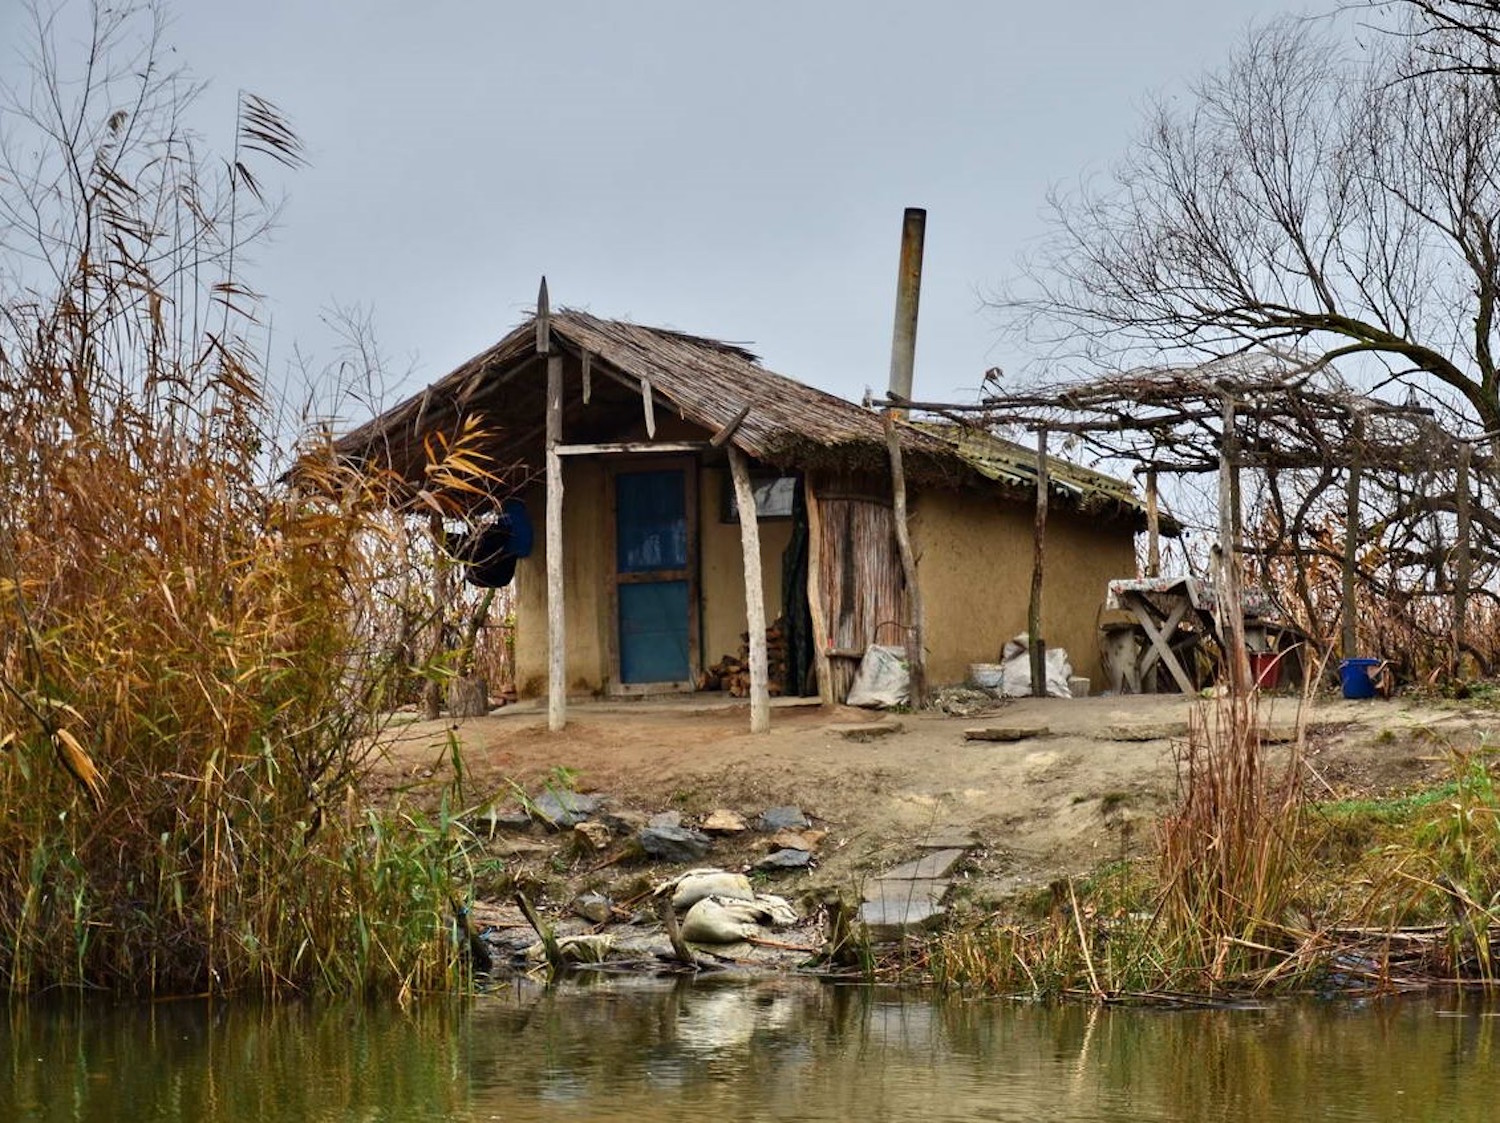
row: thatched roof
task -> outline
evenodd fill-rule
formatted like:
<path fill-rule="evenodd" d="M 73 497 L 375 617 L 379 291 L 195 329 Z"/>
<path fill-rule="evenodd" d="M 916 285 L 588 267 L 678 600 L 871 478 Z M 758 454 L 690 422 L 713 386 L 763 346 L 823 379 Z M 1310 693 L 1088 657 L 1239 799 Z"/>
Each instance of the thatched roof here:
<path fill-rule="evenodd" d="M 563 310 L 550 316 L 554 346 L 560 346 L 569 363 L 569 398 L 565 405 L 565 430 L 574 441 L 573 413 L 587 409 L 575 400 L 582 354 L 590 354 L 596 403 L 635 398 L 629 417 L 639 418 L 640 381 L 648 381 L 658 404 L 711 433 L 720 429 L 748 404 L 750 412 L 734 433 L 733 443 L 751 457 L 782 467 L 805 467 L 818 462 L 846 465 L 852 453 L 875 464 L 886 446 L 879 415 L 763 367 L 756 356 L 742 346 L 671 330 L 600 318 L 577 310 Z M 545 376 L 535 351 L 536 321 L 530 318 L 499 341 L 429 387 L 345 436 L 336 444 L 340 454 L 357 459 L 383 458 L 409 477 L 426 432 L 452 430 L 463 415 L 484 415 L 489 425 L 504 434 L 496 459 L 503 463 L 533 459 L 538 433 L 519 441 L 514 439 L 540 419 Z M 958 467 L 949 448 L 921 433 L 907 432 L 902 447 L 914 456 Z"/>
<path fill-rule="evenodd" d="M 886 443 L 880 414 L 765 368 L 746 347 L 673 330 L 599 318 L 583 311 L 563 310 L 550 315 L 553 345 L 565 360 L 564 434 L 569 443 L 633 438 L 642 418 L 641 382 L 649 383 L 659 417 L 672 413 L 709 434 L 720 430 L 748 405 L 749 411 L 730 439 L 750 457 L 785 470 L 821 469 L 886 472 Z M 466 417 L 482 417 L 490 433 L 488 454 L 513 485 L 542 465 L 545 369 L 536 351 L 536 320 L 530 317 L 501 340 L 422 391 L 339 439 L 336 452 L 351 460 L 389 465 L 415 485 L 423 479 L 424 441 L 431 433 L 454 434 Z M 954 433 L 903 424 L 900 437 L 909 477 L 920 483 L 991 488 L 997 483 L 1024 499 L 1026 458 L 1035 479 L 1035 454 L 992 438 L 983 457 Z M 1110 512 L 1139 526 L 1142 508 L 1126 483 L 1060 462 L 1053 468 L 1063 502 L 1087 499 L 1098 513 Z M 585 353 L 589 356 L 592 404 L 584 405 L 579 391 Z M 997 468 L 1005 459 L 1011 470 Z"/>
<path fill-rule="evenodd" d="M 984 430 L 947 423 L 921 423 L 919 427 L 950 444 L 959 456 L 985 478 L 1034 493 L 1038 472 L 1036 451 L 998 437 Z M 1048 462 L 1049 495 L 1065 505 L 1084 512 L 1112 516 L 1122 510 L 1134 510 L 1144 516 L 1145 504 L 1125 480 L 1049 455 Z M 1181 523 L 1169 513 L 1162 511 L 1159 518 L 1160 533 L 1177 537 L 1182 531 Z"/>

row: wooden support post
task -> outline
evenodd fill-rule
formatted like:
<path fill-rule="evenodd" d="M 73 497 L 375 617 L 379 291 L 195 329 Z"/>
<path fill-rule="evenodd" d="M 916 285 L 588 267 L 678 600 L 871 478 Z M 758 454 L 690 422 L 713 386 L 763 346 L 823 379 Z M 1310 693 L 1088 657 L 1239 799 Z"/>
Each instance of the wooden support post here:
<path fill-rule="evenodd" d="M 1241 465 L 1237 450 L 1232 442 L 1232 451 L 1236 454 L 1231 456 L 1229 467 L 1230 475 L 1230 502 L 1232 542 L 1237 566 L 1237 575 L 1243 580 L 1244 541 L 1243 524 L 1243 504 L 1241 484 Z"/>
<path fill-rule="evenodd" d="M 1467 641 L 1467 606 L 1473 579 L 1471 541 L 1471 500 L 1469 480 L 1473 445 L 1467 442 L 1459 444 L 1455 487 L 1456 525 L 1456 541 L 1453 610 L 1453 657 L 1455 674 L 1462 673 L 1464 647 Z"/>
<path fill-rule="evenodd" d="M 925 656 L 925 624 L 923 600 L 908 524 L 907 495 L 902 455 L 894 413 L 888 410 L 883 418 L 892 478 L 894 530 L 903 572 L 910 623 L 904 635 L 910 679 L 910 702 L 914 709 L 924 708 L 928 702 Z"/>
<path fill-rule="evenodd" d="M 838 700 L 833 697 L 833 683 L 828 651 L 831 638 L 826 617 L 821 584 L 822 547 L 821 529 L 822 525 L 820 505 L 810 478 L 804 473 L 802 484 L 808 523 L 808 560 L 807 593 L 809 614 L 813 632 L 813 651 L 814 667 L 820 702 L 825 705 L 832 705 Z"/>
<path fill-rule="evenodd" d="M 563 372 L 561 355 L 553 353 L 546 284 L 544 278 L 538 301 L 537 350 L 547 356 L 546 433 L 546 549 L 548 640 L 548 729 L 559 732 L 566 724 L 566 664 L 563 549 L 563 493 L 562 460 L 558 452 L 562 437 Z"/>
<path fill-rule="evenodd" d="M 709 445 L 714 448 L 719 448 L 726 444 L 733 436 L 750 412 L 750 406 L 747 404 L 741 408 L 729 422 L 720 429 L 710 438 Z"/>
<path fill-rule="evenodd" d="M 1032 696 L 1047 697 L 1047 687 L 1045 638 L 1042 633 L 1042 603 L 1045 551 L 1045 533 L 1048 510 L 1049 483 L 1048 464 L 1048 433 L 1046 427 L 1037 430 L 1037 460 L 1033 557 L 1033 565 L 1028 612 L 1028 641 L 1030 660 Z"/>
<path fill-rule="evenodd" d="M 583 404 L 588 405 L 591 399 L 591 353 L 585 348 L 581 354 L 581 397 Z"/>
<path fill-rule="evenodd" d="M 1157 470 L 1154 466 L 1148 469 L 1146 476 L 1146 514 L 1147 518 L 1148 546 L 1146 576 L 1153 578 L 1160 576 L 1160 526 Z"/>
<path fill-rule="evenodd" d="M 446 548 L 446 531 L 443 517 L 434 510 L 429 515 L 429 532 L 434 549 L 433 596 L 435 633 L 429 659 L 429 667 L 433 667 L 445 652 L 447 643 L 447 615 L 453 596 L 451 573 L 452 562 Z M 436 720 L 442 715 L 443 689 L 438 679 L 428 677 L 424 683 L 421 697 L 424 719 Z"/>
<path fill-rule="evenodd" d="M 1341 594 L 1342 598 L 1341 649 L 1344 658 L 1358 657 L 1356 573 L 1358 547 L 1360 536 L 1360 490 L 1363 458 L 1364 418 L 1356 412 L 1352 426 L 1352 454 L 1350 459 L 1346 498 L 1346 524 L 1342 568 Z"/>
<path fill-rule="evenodd" d="M 1240 593 L 1239 562 L 1235 534 L 1237 519 L 1233 509 L 1236 450 L 1234 399 L 1226 392 L 1223 399 L 1222 428 L 1219 474 L 1220 570 L 1218 577 L 1220 635 L 1228 668 L 1231 697 L 1242 698 L 1248 693 L 1250 679 L 1248 657 L 1244 639 L 1243 612 Z"/>
<path fill-rule="evenodd" d="M 727 449 L 733 485 L 740 519 L 750 659 L 750 725 L 752 734 L 768 732 L 770 727 L 766 627 L 758 526 L 754 495 L 744 454 L 731 443 Z"/>

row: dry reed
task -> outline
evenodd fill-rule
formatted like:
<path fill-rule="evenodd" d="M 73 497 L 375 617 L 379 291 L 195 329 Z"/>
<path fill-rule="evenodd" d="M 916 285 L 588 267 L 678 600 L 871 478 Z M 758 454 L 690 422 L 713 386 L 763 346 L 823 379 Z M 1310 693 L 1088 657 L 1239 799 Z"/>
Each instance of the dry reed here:
<path fill-rule="evenodd" d="M 52 25 L 38 13 L 35 85 L 11 111 L 5 167 L 30 146 L 44 154 L 27 179 L 0 175 L 8 224 L 0 248 L 22 270 L 0 313 L 0 424 L 8 438 L 0 469 L 0 988 L 23 993 L 61 986 L 144 993 L 409 990 L 446 984 L 459 966 L 446 917 L 466 838 L 451 817 L 391 819 L 363 809 L 356 793 L 382 712 L 404 669 L 393 652 L 372 641 L 373 598 L 394 536 L 384 481 L 353 476 L 314 437 L 290 478 L 276 470 L 277 431 L 259 358 L 249 341 L 255 302 L 236 265 L 269 218 L 261 167 L 300 163 L 297 139 L 270 103 L 245 95 L 231 158 L 205 161 L 178 123 L 191 85 L 167 67 L 155 9 L 98 9 L 85 81 L 64 73 Z M 483 475 L 469 435 L 434 453 L 433 477 L 458 487 Z"/>

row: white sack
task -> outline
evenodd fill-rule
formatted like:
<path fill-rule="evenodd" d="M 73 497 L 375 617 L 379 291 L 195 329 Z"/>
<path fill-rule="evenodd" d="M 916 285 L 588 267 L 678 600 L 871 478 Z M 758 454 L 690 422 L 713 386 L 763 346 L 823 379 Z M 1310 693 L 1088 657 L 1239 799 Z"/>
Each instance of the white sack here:
<path fill-rule="evenodd" d="M 1000 694 L 1010 697 L 1023 697 L 1032 695 L 1029 637 L 1024 632 L 1005 644 L 1001 654 L 1003 669 Z M 1046 695 L 1053 697 L 1068 698 L 1072 696 L 1069 681 L 1073 673 L 1065 648 L 1049 648 L 1045 651 Z"/>
<path fill-rule="evenodd" d="M 904 647 L 872 645 L 867 647 L 846 699 L 846 704 L 859 707 L 890 708 L 906 705 L 909 701 L 910 679 Z"/>

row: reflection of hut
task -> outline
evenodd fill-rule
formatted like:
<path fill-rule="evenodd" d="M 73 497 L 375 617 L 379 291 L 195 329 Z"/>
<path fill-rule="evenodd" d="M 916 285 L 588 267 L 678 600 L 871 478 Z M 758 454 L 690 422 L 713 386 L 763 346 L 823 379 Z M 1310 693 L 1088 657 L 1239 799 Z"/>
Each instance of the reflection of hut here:
<path fill-rule="evenodd" d="M 908 617 L 902 572 L 894 542 L 890 473 L 880 415 L 770 371 L 741 346 L 566 310 L 525 324 L 424 391 L 339 440 L 338 450 L 353 460 L 388 465 L 413 482 L 423 481 L 424 445 L 435 433 L 452 438 L 467 419 L 482 417 L 492 467 L 528 505 L 539 547 L 516 568 L 516 682 L 521 696 L 540 695 L 549 683 L 548 542 L 560 550 L 559 585 L 564 641 L 556 669 L 568 691 L 620 694 L 694 689 L 707 664 L 741 647 L 747 616 L 747 576 L 758 565 L 766 619 L 783 618 L 785 692 L 843 699 L 861 652 L 872 642 L 901 643 Z M 981 442 L 945 430 L 902 426 L 900 437 L 909 483 L 910 525 L 925 602 L 928 675 L 935 682 L 960 680 L 970 662 L 993 661 L 1002 642 L 1025 628 L 1031 563 L 1036 454 L 990 437 Z M 1082 674 L 1097 672 L 1094 624 L 1107 579 L 1134 571 L 1133 536 L 1144 514 L 1126 485 L 1097 473 L 1053 461 L 1047 555 L 1050 577 L 1043 631 L 1051 647 L 1066 646 Z M 549 372 L 557 375 L 554 448 L 564 499 L 559 534 L 545 532 Z M 748 466 L 759 536 L 759 559 L 745 555 L 730 470 L 736 458 Z"/>

